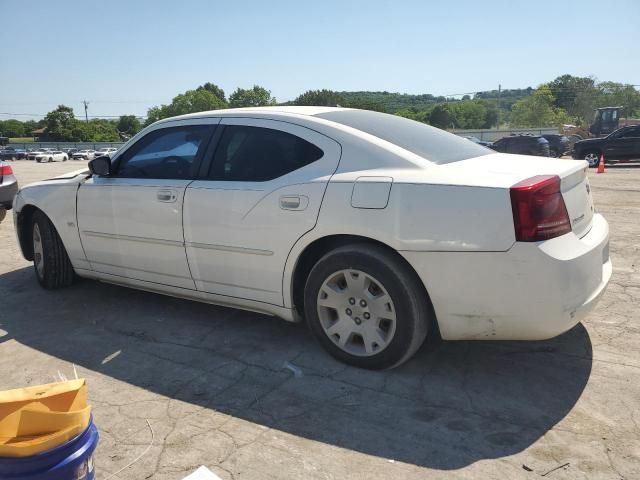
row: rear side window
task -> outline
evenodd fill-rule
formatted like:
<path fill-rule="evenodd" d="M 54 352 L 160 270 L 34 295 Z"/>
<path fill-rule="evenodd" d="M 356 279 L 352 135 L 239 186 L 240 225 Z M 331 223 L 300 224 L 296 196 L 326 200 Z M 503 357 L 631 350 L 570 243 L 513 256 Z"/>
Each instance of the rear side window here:
<path fill-rule="evenodd" d="M 422 123 L 397 116 L 372 111 L 347 109 L 317 114 L 317 117 L 345 125 L 375 136 L 396 145 L 437 164 L 444 164 L 489 154 L 491 150 L 445 131 Z"/>
<path fill-rule="evenodd" d="M 208 179 L 216 180 L 261 182 L 271 180 L 287 174 L 316 161 L 323 156 L 323 150 L 301 138 L 283 131 L 273 129 L 249 126 L 227 125 L 218 144 Z"/>
<path fill-rule="evenodd" d="M 195 172 L 195 161 L 206 147 L 207 141 L 215 127 L 210 125 L 194 125 L 192 126 L 171 127 L 152 131 L 141 139 L 118 159 L 115 176 L 127 178 L 182 179 L 194 178 Z"/>

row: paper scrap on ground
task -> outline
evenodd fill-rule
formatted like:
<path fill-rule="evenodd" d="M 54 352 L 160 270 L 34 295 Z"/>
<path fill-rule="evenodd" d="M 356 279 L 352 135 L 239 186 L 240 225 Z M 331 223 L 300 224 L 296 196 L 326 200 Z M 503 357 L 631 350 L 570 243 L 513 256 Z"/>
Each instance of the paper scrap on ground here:
<path fill-rule="evenodd" d="M 212 472 L 205 466 L 201 466 L 194 472 L 183 479 L 184 480 L 222 480 L 217 475 Z"/>

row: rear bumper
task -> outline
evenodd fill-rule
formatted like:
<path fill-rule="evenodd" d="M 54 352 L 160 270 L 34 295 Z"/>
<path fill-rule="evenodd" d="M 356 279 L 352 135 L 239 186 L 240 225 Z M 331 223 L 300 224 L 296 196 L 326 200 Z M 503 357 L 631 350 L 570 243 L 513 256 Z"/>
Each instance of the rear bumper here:
<path fill-rule="evenodd" d="M 3 181 L 0 185 L 0 207 L 8 209 L 12 208 L 14 198 L 18 190 L 18 184 L 16 179 L 12 176 L 7 176 L 9 177 L 4 177 Z"/>
<path fill-rule="evenodd" d="M 590 232 L 581 239 L 572 233 L 545 242 L 531 243 L 516 242 L 508 252 L 400 252 L 414 267 L 423 281 L 431 297 L 442 337 L 447 340 L 492 339 L 499 340 L 541 340 L 556 336 L 570 329 L 586 316 L 602 296 L 611 277 L 612 267 L 608 252 L 609 230 L 606 220 L 596 213 Z"/>

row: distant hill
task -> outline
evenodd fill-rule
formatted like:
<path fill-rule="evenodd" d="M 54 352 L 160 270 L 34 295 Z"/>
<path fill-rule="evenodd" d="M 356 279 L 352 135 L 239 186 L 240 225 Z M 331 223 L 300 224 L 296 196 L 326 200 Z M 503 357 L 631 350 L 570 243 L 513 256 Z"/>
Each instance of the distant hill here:
<path fill-rule="evenodd" d="M 469 95 L 461 98 L 449 98 L 442 96 L 436 96 L 429 94 L 410 94 L 382 91 L 342 91 L 337 93 L 350 105 L 377 106 L 379 110 L 385 111 L 389 113 L 394 113 L 400 110 L 410 108 L 414 108 L 420 110 L 428 109 L 437 103 L 448 102 L 455 102 L 472 98 Z M 500 99 L 501 109 L 510 110 L 512 104 L 530 94 L 534 90 L 530 87 L 525 89 L 513 89 L 503 90 L 500 95 Z M 497 89 L 492 91 L 480 92 L 476 93 L 473 98 L 478 99 L 493 100 L 497 100 L 498 94 Z"/>

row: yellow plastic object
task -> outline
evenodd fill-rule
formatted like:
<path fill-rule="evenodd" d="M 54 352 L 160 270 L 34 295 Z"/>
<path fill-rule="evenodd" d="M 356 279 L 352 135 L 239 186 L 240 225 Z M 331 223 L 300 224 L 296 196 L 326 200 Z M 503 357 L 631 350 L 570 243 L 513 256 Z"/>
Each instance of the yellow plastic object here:
<path fill-rule="evenodd" d="M 51 449 L 64 443 L 81 433 L 89 425 L 91 408 L 87 403 L 86 381 L 82 379 L 30 387 L 0 392 L 0 457 L 27 457 Z"/>

